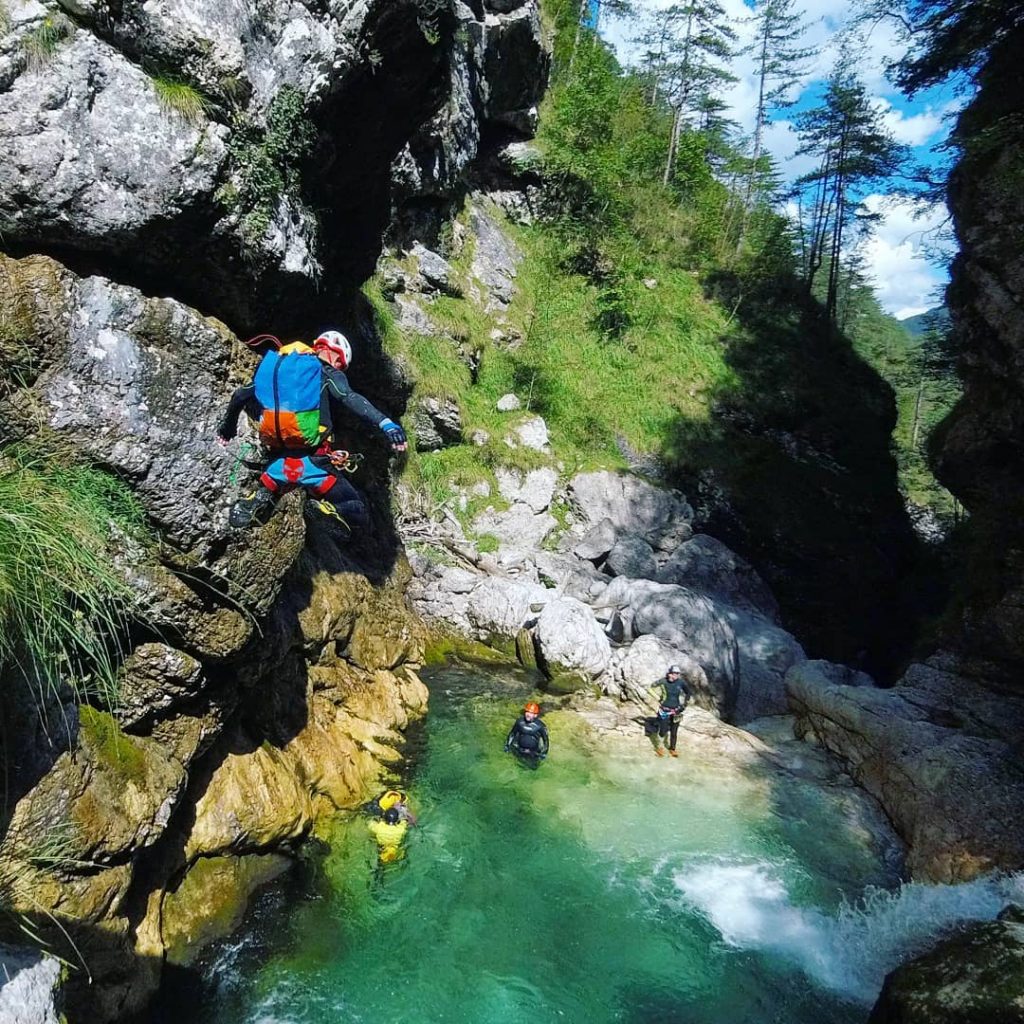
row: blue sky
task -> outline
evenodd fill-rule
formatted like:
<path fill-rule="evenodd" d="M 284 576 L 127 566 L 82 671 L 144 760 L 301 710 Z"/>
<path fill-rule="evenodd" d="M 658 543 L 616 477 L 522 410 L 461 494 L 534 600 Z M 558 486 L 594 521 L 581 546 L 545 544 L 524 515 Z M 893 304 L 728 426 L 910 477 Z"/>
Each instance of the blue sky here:
<path fill-rule="evenodd" d="M 902 318 L 938 305 L 946 278 L 945 269 L 928 259 L 928 253 L 943 245 L 941 227 L 948 217 L 944 206 L 930 208 L 922 218 L 911 203 L 887 200 L 879 193 L 864 197 L 869 208 L 883 219 L 862 250 L 879 299 L 887 311 Z M 858 70 L 892 134 L 910 148 L 913 163 L 936 164 L 933 147 L 944 139 L 950 127 L 950 116 L 960 104 L 950 89 L 934 89 L 909 100 L 889 83 L 884 73 L 886 63 L 904 52 L 894 26 L 876 25 L 857 64 Z M 807 44 L 821 48 L 797 94 L 795 111 L 812 103 L 832 68 L 840 48 L 852 45 L 842 31 L 854 16 L 851 0 L 797 0 L 796 7 L 803 10 Z M 766 136 L 766 144 L 789 181 L 812 168 L 807 158 L 794 156 L 798 145 L 788 111 L 777 115 Z M 751 128 L 757 93 L 751 58 L 739 56 L 729 66 L 739 79 L 724 97 L 731 103 L 733 118 L 747 129 Z M 606 18 L 601 33 L 615 46 L 623 62 L 629 62 L 633 49 L 628 40 L 636 29 Z M 753 0 L 721 0 L 733 19 L 742 44 L 750 29 L 737 22 L 749 15 Z M 635 0 L 640 11 L 669 6 L 673 0 Z"/>

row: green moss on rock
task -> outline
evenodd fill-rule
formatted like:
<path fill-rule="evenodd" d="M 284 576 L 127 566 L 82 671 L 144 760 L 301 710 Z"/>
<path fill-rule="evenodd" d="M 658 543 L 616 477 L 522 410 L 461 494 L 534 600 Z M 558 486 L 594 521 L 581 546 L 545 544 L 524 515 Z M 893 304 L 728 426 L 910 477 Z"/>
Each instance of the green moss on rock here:
<path fill-rule="evenodd" d="M 126 781 L 142 785 L 147 778 L 147 755 L 139 745 L 138 741 L 124 733 L 111 714 L 83 704 L 79 709 L 80 735 L 82 743 L 86 746 L 96 763 Z"/>
<path fill-rule="evenodd" d="M 177 965 L 188 965 L 207 943 L 231 933 L 240 923 L 250 896 L 259 887 L 284 873 L 292 864 L 291 859 L 279 854 L 251 854 L 238 857 L 222 856 L 200 858 L 192 865 L 175 891 L 167 893 L 164 899 L 162 915 L 162 935 L 166 946 L 168 962 Z"/>

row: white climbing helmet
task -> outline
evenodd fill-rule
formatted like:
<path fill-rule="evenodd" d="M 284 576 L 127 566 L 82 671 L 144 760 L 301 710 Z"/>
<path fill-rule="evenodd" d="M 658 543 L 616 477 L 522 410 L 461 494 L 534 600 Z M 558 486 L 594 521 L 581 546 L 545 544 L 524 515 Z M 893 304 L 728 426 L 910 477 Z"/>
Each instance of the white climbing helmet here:
<path fill-rule="evenodd" d="M 327 361 L 337 369 L 345 370 L 350 366 L 352 358 L 352 347 L 347 338 L 340 331 L 328 330 L 319 335 L 313 343 L 314 352 L 327 354 Z"/>

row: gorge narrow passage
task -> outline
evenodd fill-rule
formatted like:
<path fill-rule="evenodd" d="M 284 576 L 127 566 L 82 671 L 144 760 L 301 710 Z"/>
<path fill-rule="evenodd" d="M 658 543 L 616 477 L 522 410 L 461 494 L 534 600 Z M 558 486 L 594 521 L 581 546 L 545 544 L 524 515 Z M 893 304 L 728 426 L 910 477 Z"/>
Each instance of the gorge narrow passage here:
<path fill-rule="evenodd" d="M 549 712 L 553 756 L 536 772 L 524 769 L 502 752 L 503 735 L 532 682 L 510 670 L 451 667 L 427 673 L 433 696 L 422 747 L 407 784 L 421 824 L 410 836 L 407 860 L 376 875 L 372 845 L 362 816 L 338 824 L 314 889 L 290 907 L 284 898 L 268 900 L 243 932 L 203 960 L 197 1024 L 313 1024 L 347 1022 L 692 1022 L 727 1024 L 755 1020 L 793 1023 L 863 1021 L 892 960 L 943 924 L 961 917 L 995 915 L 1003 899 L 994 881 L 954 888 L 913 886 L 888 893 L 899 881 L 870 838 L 847 819 L 827 788 L 790 777 L 762 778 L 685 750 L 677 761 L 655 759 L 638 730 L 635 744 L 598 742 L 572 711 Z M 168 993 L 162 1012 L 176 1014 L 175 992 Z"/>

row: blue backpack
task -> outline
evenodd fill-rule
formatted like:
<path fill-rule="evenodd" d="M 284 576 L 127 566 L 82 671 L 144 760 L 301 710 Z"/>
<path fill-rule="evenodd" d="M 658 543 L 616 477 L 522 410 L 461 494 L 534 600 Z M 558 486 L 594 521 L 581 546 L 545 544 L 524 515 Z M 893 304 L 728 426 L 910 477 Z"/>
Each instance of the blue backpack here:
<path fill-rule="evenodd" d="M 259 435 L 263 445 L 272 450 L 314 449 L 320 446 L 327 428 L 321 424 L 320 414 L 322 363 L 309 346 L 296 342 L 264 355 L 256 371 L 254 382 L 256 398 L 263 409 L 259 423 Z"/>

